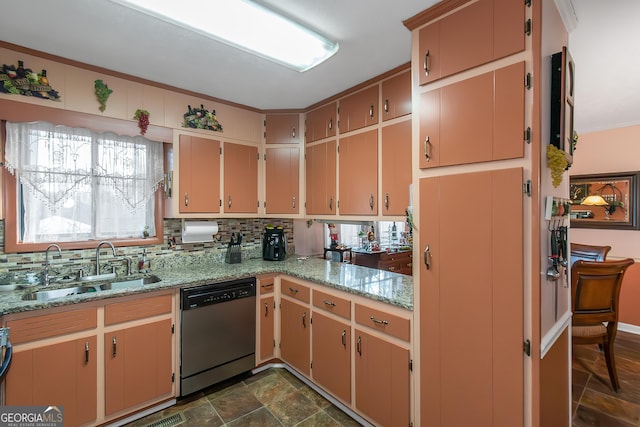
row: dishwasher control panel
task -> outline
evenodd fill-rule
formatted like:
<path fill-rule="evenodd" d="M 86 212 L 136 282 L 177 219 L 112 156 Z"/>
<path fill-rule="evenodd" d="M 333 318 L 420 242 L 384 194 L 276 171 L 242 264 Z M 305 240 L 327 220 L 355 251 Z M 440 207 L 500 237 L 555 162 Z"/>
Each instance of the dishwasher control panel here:
<path fill-rule="evenodd" d="M 256 278 L 251 278 L 211 284 L 181 289 L 181 302 L 182 310 L 188 310 L 209 305 L 222 303 L 248 297 L 252 297 L 256 295 Z"/>

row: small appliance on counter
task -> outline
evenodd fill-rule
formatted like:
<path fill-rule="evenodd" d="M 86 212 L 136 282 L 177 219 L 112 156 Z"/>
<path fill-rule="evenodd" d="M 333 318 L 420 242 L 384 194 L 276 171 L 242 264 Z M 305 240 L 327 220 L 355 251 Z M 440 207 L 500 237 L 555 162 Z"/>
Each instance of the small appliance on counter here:
<path fill-rule="evenodd" d="M 285 259 L 287 249 L 286 236 L 282 226 L 266 225 L 263 240 L 263 260 L 280 261 Z"/>

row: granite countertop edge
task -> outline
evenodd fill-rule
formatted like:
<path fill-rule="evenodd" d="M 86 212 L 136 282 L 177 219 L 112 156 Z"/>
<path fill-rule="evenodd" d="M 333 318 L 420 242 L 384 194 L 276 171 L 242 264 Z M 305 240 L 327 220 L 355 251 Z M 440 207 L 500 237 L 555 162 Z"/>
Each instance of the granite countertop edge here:
<path fill-rule="evenodd" d="M 57 298 L 46 301 L 27 301 L 22 299 L 23 294 L 39 290 L 61 288 L 77 285 L 79 283 L 53 284 L 46 288 L 40 287 L 0 293 L 0 315 L 4 315 L 69 305 L 130 295 L 177 288 L 189 287 L 266 274 L 284 274 L 323 285 L 331 288 L 413 311 L 413 277 L 385 271 L 310 257 L 302 257 L 293 255 L 282 261 L 265 261 L 261 259 L 250 259 L 237 264 L 231 264 L 210 260 L 199 260 L 194 262 L 185 258 L 181 265 L 166 265 L 151 269 L 150 273 L 159 277 L 162 281 L 140 287 L 101 291 L 96 293 L 87 293 Z M 126 275 L 117 280 L 129 280 Z"/>

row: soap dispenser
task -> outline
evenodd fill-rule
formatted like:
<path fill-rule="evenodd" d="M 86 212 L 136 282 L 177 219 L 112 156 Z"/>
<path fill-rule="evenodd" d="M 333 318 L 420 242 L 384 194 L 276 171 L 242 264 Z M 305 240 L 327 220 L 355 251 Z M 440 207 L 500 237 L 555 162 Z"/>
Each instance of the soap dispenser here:
<path fill-rule="evenodd" d="M 142 257 L 139 260 L 138 265 L 138 269 L 140 273 L 145 273 L 149 271 L 150 267 L 150 261 L 147 259 L 146 254 L 146 249 L 143 249 Z"/>

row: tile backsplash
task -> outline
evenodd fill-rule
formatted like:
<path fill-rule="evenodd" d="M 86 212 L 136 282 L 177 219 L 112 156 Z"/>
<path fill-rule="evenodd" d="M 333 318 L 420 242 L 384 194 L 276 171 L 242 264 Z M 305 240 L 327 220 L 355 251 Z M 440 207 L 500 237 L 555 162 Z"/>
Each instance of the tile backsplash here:
<path fill-rule="evenodd" d="M 165 219 L 163 244 L 122 247 L 116 248 L 119 259 L 110 255 L 102 255 L 101 264 L 108 265 L 111 261 L 120 275 L 125 273 L 126 265 L 122 258 L 129 257 L 132 261 L 133 271 L 137 273 L 137 265 L 144 248 L 151 265 L 151 272 L 156 267 L 170 267 L 177 264 L 193 263 L 195 257 L 205 257 L 214 262 L 223 263 L 231 233 L 238 232 L 243 234 L 242 249 L 242 259 L 262 258 L 262 238 L 265 225 L 270 224 L 283 226 L 286 233 L 289 253 L 294 253 L 293 236 L 293 219 L 243 219 L 217 218 L 219 230 L 213 242 L 181 244 L 182 219 Z M 0 221 L 0 235 L 2 252 L 0 252 L 0 273 L 14 273 L 19 277 L 30 271 L 42 272 L 45 262 L 45 252 L 15 253 L 4 253 L 4 221 Z M 52 268 L 57 275 L 75 275 L 78 269 L 82 269 L 85 275 L 94 274 L 95 264 L 95 248 L 75 250 L 63 250 L 61 259 L 55 251 L 50 253 L 50 261 Z M 172 249 L 168 242 L 171 237 L 175 239 L 176 246 Z M 102 247 L 101 254 L 108 248 Z"/>

